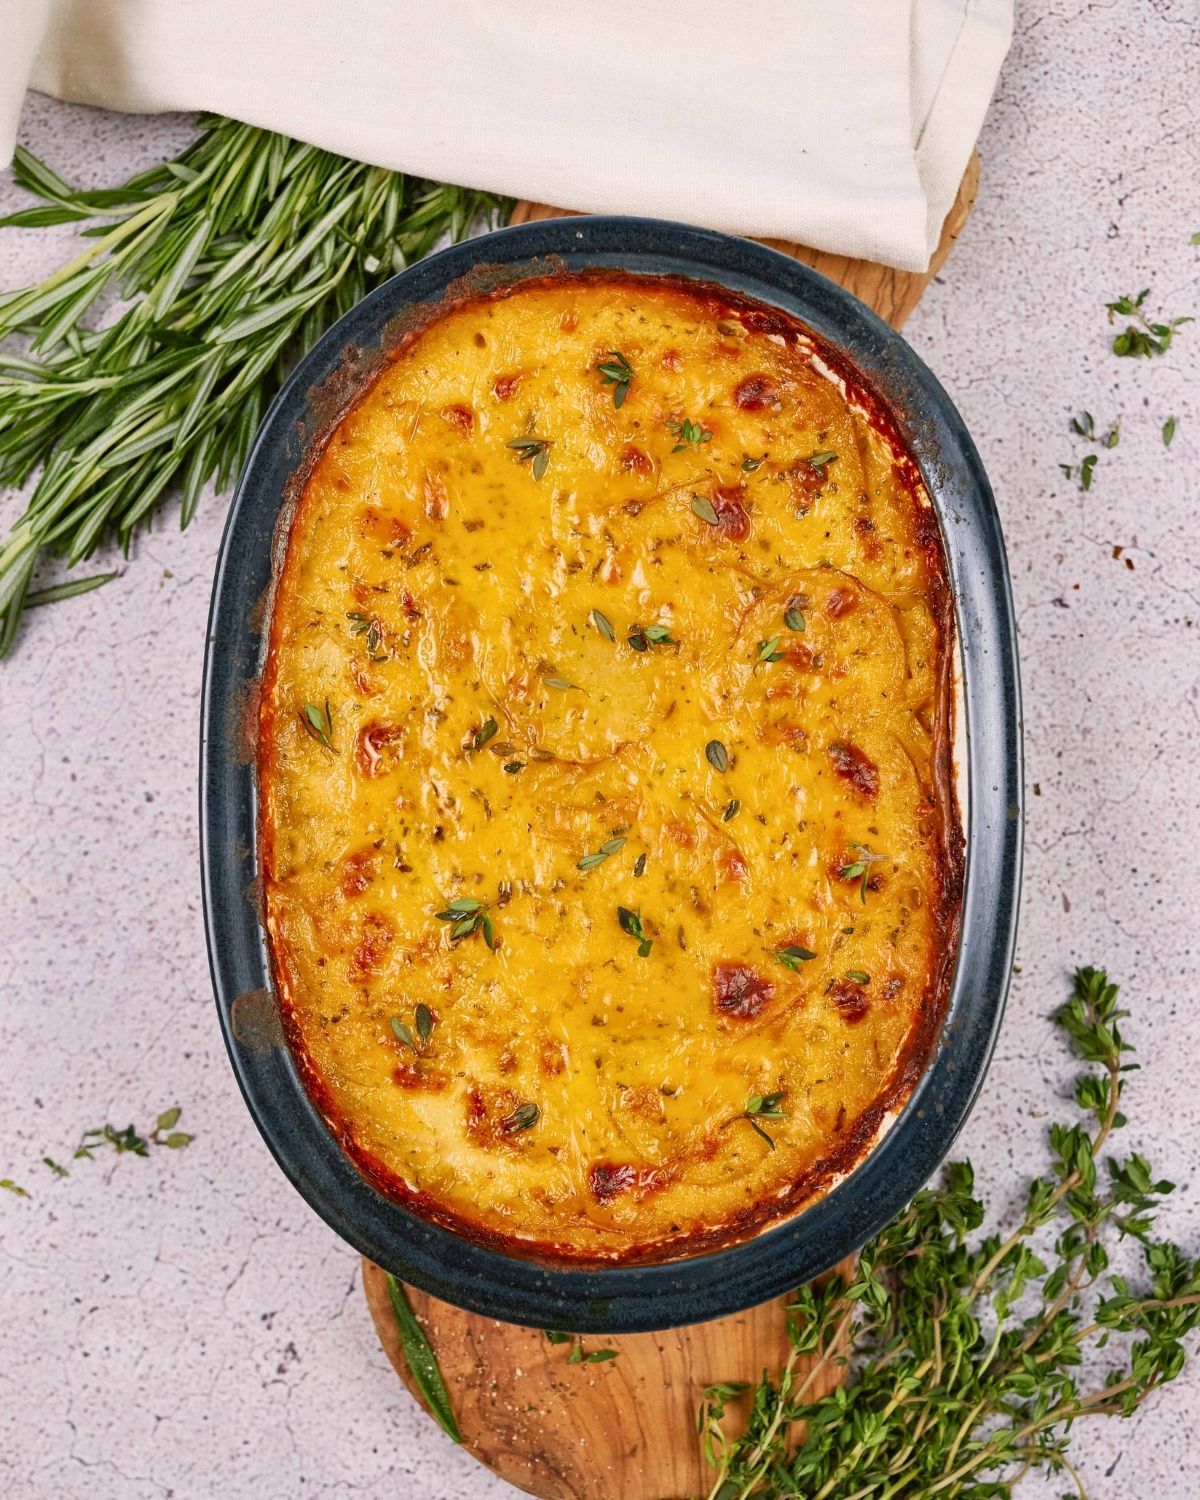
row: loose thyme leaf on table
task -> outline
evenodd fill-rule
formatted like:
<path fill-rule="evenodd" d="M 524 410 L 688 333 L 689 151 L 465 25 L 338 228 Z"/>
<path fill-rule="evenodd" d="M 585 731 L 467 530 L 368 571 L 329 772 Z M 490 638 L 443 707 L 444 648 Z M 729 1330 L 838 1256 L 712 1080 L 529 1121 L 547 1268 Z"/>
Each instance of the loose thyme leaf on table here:
<path fill-rule="evenodd" d="M 854 1277 L 810 1284 L 795 1295 L 790 1355 L 779 1373 L 748 1390 L 749 1424 L 731 1438 L 719 1425 L 728 1405 L 748 1389 L 729 1382 L 707 1387 L 698 1420 L 702 1450 L 715 1474 L 708 1500 L 1006 1500 L 1024 1474 L 1039 1470 L 1070 1476 L 1072 1495 L 1085 1493 L 1067 1453 L 1085 1415 L 1127 1416 L 1185 1367 L 1184 1338 L 1200 1326 L 1200 1262 L 1153 1232 L 1161 1199 L 1172 1190 L 1141 1155 L 1113 1156 L 1111 1134 L 1124 1124 L 1122 1090 L 1132 1048 L 1121 1036 L 1117 989 L 1102 970 L 1079 969 L 1071 996 L 1056 1018 L 1085 1067 L 1076 1080 L 1075 1100 L 1084 1122 L 1050 1126 L 1051 1171 L 1030 1184 L 1022 1217 L 1010 1233 L 975 1236 L 985 1216 L 967 1163 L 951 1164 L 940 1186 L 924 1191 L 862 1251 Z M 849 1382 L 819 1400 L 809 1398 L 821 1365 L 804 1374 L 809 1361 L 840 1358 L 851 1349 Z M 1144 1268 L 1135 1277 L 1109 1269 L 1110 1246 L 1117 1239 L 1139 1242 Z M 803 1439 L 792 1443 L 797 1421 L 807 1423 Z"/>
<path fill-rule="evenodd" d="M 30 228 L 73 221 L 83 225 L 80 253 L 39 285 L 0 295 L 0 342 L 15 334 L 27 347 L 0 347 L 0 486 L 18 488 L 41 469 L 26 508 L 0 547 L 0 657 L 11 649 L 25 607 L 69 597 L 63 584 L 30 593 L 35 568 L 46 555 L 76 566 L 112 535 L 127 552 L 133 535 L 172 494 L 180 494 L 180 523 L 188 524 L 209 481 L 223 491 L 239 471 L 265 406 L 299 353 L 368 291 L 446 238 L 462 240 L 476 224 L 507 218 L 508 200 L 363 165 L 262 129 L 207 115 L 197 139 L 176 158 L 132 178 L 116 190 L 77 191 L 22 147 L 14 154 L 14 181 L 47 204 L 10 215 L 0 226 Z M 97 328 L 94 308 L 115 294 L 128 304 L 107 327 Z"/>

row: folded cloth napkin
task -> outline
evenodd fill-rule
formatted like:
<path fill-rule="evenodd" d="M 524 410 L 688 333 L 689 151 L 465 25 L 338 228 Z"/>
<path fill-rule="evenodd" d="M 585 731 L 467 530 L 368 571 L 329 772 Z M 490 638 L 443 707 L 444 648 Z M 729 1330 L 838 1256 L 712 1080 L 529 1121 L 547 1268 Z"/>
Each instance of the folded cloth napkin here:
<path fill-rule="evenodd" d="M 670 217 L 736 233 L 784 238 L 910 270 L 926 268 L 970 155 L 1012 33 L 1011 0 L 562 0 L 6 0 L 0 51 L 0 163 L 11 153 L 21 95 L 28 86 L 68 100 L 136 112 L 207 108 L 374 164 L 582 210 Z"/>

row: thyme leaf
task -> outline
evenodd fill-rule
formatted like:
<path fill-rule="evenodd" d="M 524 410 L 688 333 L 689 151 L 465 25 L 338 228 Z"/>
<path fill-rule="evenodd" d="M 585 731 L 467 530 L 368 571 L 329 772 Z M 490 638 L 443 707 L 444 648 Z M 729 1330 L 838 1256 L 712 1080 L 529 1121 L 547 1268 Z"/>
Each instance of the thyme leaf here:
<path fill-rule="evenodd" d="M 604 843 L 596 853 L 588 854 L 581 857 L 576 866 L 579 870 L 586 871 L 596 867 L 615 854 L 626 844 L 626 835 L 620 835 L 609 839 Z"/>
<path fill-rule="evenodd" d="M 712 739 L 705 745 L 705 755 L 707 760 L 717 772 L 724 773 L 728 770 L 729 762 L 728 752 L 725 746 L 720 740 Z"/>
<path fill-rule="evenodd" d="M 300 715 L 301 723 L 309 735 L 331 751 L 335 751 L 332 739 L 333 730 L 331 709 L 327 698 L 322 706 L 305 701 Z"/>

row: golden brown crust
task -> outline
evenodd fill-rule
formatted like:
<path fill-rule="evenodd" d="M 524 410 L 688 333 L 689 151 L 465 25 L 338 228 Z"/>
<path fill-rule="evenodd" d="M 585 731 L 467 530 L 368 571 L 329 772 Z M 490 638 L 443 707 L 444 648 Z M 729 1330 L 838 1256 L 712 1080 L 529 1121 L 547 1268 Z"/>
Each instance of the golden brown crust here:
<path fill-rule="evenodd" d="M 570 1262 L 667 1259 L 734 1242 L 786 1216 L 822 1192 L 838 1176 L 851 1169 L 875 1139 L 890 1112 L 902 1104 L 925 1067 L 940 1030 L 956 952 L 963 869 L 963 845 L 953 782 L 953 609 L 937 520 L 926 496 L 915 463 L 904 450 L 889 415 L 839 355 L 825 347 L 788 315 L 703 284 L 602 273 L 575 275 L 560 272 L 544 278 L 495 287 L 481 295 L 473 285 L 439 308 L 422 311 L 392 335 L 385 362 L 378 368 L 356 363 L 357 382 L 344 383 L 328 396 L 329 410 L 342 420 L 332 423 L 323 442 L 314 442 L 297 488 L 297 505 L 287 521 L 286 544 L 271 619 L 271 635 L 261 697 L 259 756 L 260 784 L 260 853 L 272 964 L 281 999 L 286 1033 L 307 1088 L 345 1150 L 376 1185 L 415 1211 L 461 1235 L 514 1253 Z M 311 606 L 312 579 L 302 575 L 314 526 L 328 525 L 331 464 L 323 462 L 336 435 L 346 442 L 347 427 L 392 380 L 386 399 L 397 399 L 396 373 L 432 331 L 435 340 L 457 315 L 522 297 L 552 296 L 560 291 L 577 311 L 594 291 L 601 303 L 616 296 L 653 309 L 668 328 L 672 314 L 664 299 L 675 296 L 697 324 L 734 325 L 739 332 L 728 335 L 731 402 L 738 419 L 767 419 L 780 404 L 777 377 L 748 368 L 740 349 L 761 350 L 767 340 L 790 351 L 780 365 L 784 376 L 802 384 L 809 350 L 841 381 L 860 445 L 871 432 L 888 459 L 882 471 L 875 451 L 862 455 L 863 500 L 873 485 L 890 486 L 887 514 L 896 530 L 900 511 L 907 513 L 903 540 L 914 555 L 907 558 L 894 596 L 902 604 L 888 607 L 909 611 L 926 633 L 917 654 L 928 659 L 930 733 L 917 747 L 918 760 L 927 756 L 927 764 L 913 766 L 918 783 L 931 788 L 914 823 L 910 876 L 918 893 L 916 910 L 905 915 L 939 937 L 926 945 L 924 978 L 918 1000 L 907 1000 L 909 1025 L 866 1104 L 843 1123 L 844 1104 L 825 1138 L 823 1150 L 798 1164 L 786 1182 L 768 1181 L 756 1162 L 747 1177 L 756 1190 L 752 1200 L 737 1206 L 728 1182 L 714 1177 L 709 1193 L 723 1193 L 720 1212 L 708 1223 L 698 1211 L 675 1233 L 668 1218 L 656 1217 L 659 1202 L 673 1192 L 672 1203 L 686 1208 L 696 1196 L 686 1184 L 704 1181 L 702 1173 L 723 1162 L 732 1134 L 726 1127 L 744 1117 L 736 1114 L 708 1131 L 696 1129 L 690 1142 L 656 1160 L 653 1152 L 639 1163 L 637 1151 L 608 1155 L 593 1158 L 578 1191 L 591 1198 L 592 1209 L 563 1208 L 563 1236 L 545 1232 L 556 1212 L 541 1207 L 527 1225 L 513 1222 L 513 1204 L 475 1213 L 464 1210 L 473 1200 L 468 1180 L 466 1192 L 416 1187 L 388 1156 L 361 1116 L 347 1113 L 345 1083 L 332 1083 L 327 1066 L 318 1065 L 313 1052 L 318 1019 L 326 1032 L 338 1022 L 310 1002 L 316 969 L 283 929 L 303 904 L 278 849 L 281 818 L 301 773 L 295 772 L 294 675 L 298 605 Z M 467 1088 L 465 1135 L 472 1149 L 502 1154 L 507 1164 L 530 1153 L 526 1130 L 500 1128 L 523 1095 L 512 1089 L 505 1068 L 516 1069 L 526 1089 L 539 1075 L 534 1061 L 514 1061 L 514 1049 L 494 1044 L 497 1080 L 487 1085 L 462 1083 L 479 1060 L 479 1048 L 460 1050 L 443 1065 L 429 1056 L 399 1059 L 393 1079 L 397 1099 L 449 1101 L 460 1087 Z M 430 963 L 433 950 L 396 931 L 397 911 L 403 927 L 408 907 L 391 903 L 387 912 L 359 912 L 377 869 L 360 848 L 343 858 L 358 862 L 336 879 L 354 941 L 340 957 L 329 948 L 330 966 L 343 962 L 349 990 L 360 996 L 364 1017 L 396 1005 L 395 997 L 372 994 L 372 985 L 393 982 L 398 971 L 391 962 L 392 951 L 408 942 L 417 965 Z M 406 578 L 420 576 L 423 562 L 436 553 L 442 576 L 456 563 L 416 539 L 426 533 L 436 539 L 452 508 L 445 475 L 434 474 L 432 484 L 427 477 L 417 509 L 401 523 L 386 506 L 368 506 L 370 541 L 395 572 L 407 565 Z M 629 486 L 642 485 L 647 494 L 625 503 L 614 515 L 638 519 L 662 507 L 656 470 L 669 464 L 671 455 L 650 457 L 665 445 L 640 425 L 633 440 L 624 442 L 617 463 Z M 852 804 L 869 810 L 892 793 L 887 768 L 881 797 L 879 768 L 866 750 L 846 738 L 832 742 L 827 757 Z M 782 1052 L 788 1045 L 788 1027 L 774 1016 L 782 1004 L 812 1006 L 793 996 L 775 998 L 776 980 L 786 989 L 787 971 L 770 974 L 766 999 L 762 990 L 750 1002 L 711 1007 L 718 1027 L 761 1025 L 764 1008 L 774 1029 L 770 1045 Z M 689 485 L 710 495 L 717 531 L 724 534 L 730 547 L 743 549 L 752 524 L 747 482 L 739 476 L 735 485 L 689 479 Z M 401 722 L 391 723 L 385 717 L 365 718 L 358 732 L 358 778 L 369 782 L 387 743 L 405 738 Z M 486 399 L 515 412 L 537 379 L 517 367 L 520 363 L 506 347 L 503 367 L 488 379 Z M 852 1039 L 866 1009 L 865 989 L 853 979 L 829 977 L 826 1000 Z M 824 486 L 812 484 L 811 471 L 800 464 L 798 475 L 780 464 L 778 479 L 800 519 L 827 503 Z M 387 674 L 368 659 L 351 668 L 350 698 L 361 703 L 364 715 L 378 715 L 391 689 L 375 680 Z M 471 400 L 441 402 L 436 412 L 450 442 L 482 443 Z M 861 608 L 879 610 L 878 593 L 847 572 L 845 584 L 826 596 L 830 621 Z M 872 514 L 860 516 L 852 536 L 864 573 L 875 578 L 883 545 Z M 674 858 L 692 860 L 697 842 L 711 837 L 701 819 L 699 831 L 668 821 L 661 835 Z M 400 614 L 393 603 L 396 584 L 390 574 L 385 587 L 394 589 L 387 603 L 396 621 L 407 621 L 415 632 L 435 627 L 406 588 Z M 460 632 L 457 644 L 438 639 L 448 660 L 458 651 L 463 675 L 442 680 L 468 683 L 473 671 L 470 640 Z M 629 1088 L 622 1109 L 635 1110 L 641 1105 L 650 1123 L 639 1140 L 653 1141 L 653 1089 Z M 718 884 L 737 886 L 750 867 L 736 847 L 718 868 Z M 330 613 L 323 601 L 313 639 L 320 642 L 309 665 L 329 655 Z M 659 328 L 661 368 L 674 375 L 682 357 Z M 767 574 L 758 573 L 741 597 L 755 610 L 770 586 Z M 798 676 L 811 667 L 810 632 L 797 638 L 796 651 L 809 652 L 806 667 L 799 655 L 783 669 Z M 365 574 L 352 582 L 366 602 L 354 614 L 370 619 L 371 596 Z M 765 1054 L 756 1073 L 751 1061 L 745 1062 L 748 1091 L 769 1074 Z M 740 550 L 728 559 L 733 572 L 762 562 Z M 586 776 L 599 763 L 584 756 L 568 776 Z M 693 905 L 712 914 L 712 901 L 693 887 Z M 599 834 L 593 842 L 574 845 L 569 854 L 586 853 L 602 840 Z M 394 772 L 405 754 L 401 747 L 379 780 Z M 903 584 L 910 589 L 919 582 L 919 599 L 908 605 Z M 563 768 L 572 763 L 562 743 L 555 748 Z M 543 1039 L 540 1068 L 548 1078 L 547 1044 Z M 363 501 L 351 484 L 346 505 Z M 349 744 L 343 742 L 336 753 L 353 760 Z M 798 928 L 789 933 L 789 941 L 805 945 Z M 289 677 L 281 687 L 281 665 L 287 658 Z M 670 936 L 664 929 L 654 938 L 664 946 Z M 822 376 L 813 376 L 827 394 L 830 383 Z M 614 1204 L 626 1217 L 620 1220 L 610 1217 Z M 540 1192 L 542 1180 L 535 1175 L 528 1179 Z M 609 952 L 603 947 L 593 955 L 598 962 Z M 886 893 L 869 899 L 882 905 L 888 898 Z M 477 1110 L 478 1123 L 472 1128 L 471 1107 Z M 871 1036 L 877 1057 L 881 1037 Z M 866 907 L 868 887 L 865 876 L 862 891 Z M 650 1233 L 638 1232 L 642 1220 Z M 316 686 L 313 698 L 324 701 Z M 385 1036 L 376 1046 L 390 1046 Z M 446 1036 L 454 1023 L 445 1021 Z M 631 887 L 634 898 L 643 888 Z"/>

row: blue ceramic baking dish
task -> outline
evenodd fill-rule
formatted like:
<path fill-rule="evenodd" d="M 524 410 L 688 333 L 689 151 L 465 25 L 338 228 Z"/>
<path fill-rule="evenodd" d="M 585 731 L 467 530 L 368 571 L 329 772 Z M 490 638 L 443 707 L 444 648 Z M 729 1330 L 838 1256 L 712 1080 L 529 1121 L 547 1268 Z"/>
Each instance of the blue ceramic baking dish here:
<path fill-rule="evenodd" d="M 848 293 L 803 265 L 758 244 L 675 223 L 619 217 L 582 217 L 515 226 L 443 251 L 396 276 L 357 305 L 300 361 L 262 423 L 231 506 L 216 571 L 207 641 L 201 716 L 200 815 L 205 923 L 220 1024 L 245 1101 L 275 1158 L 303 1197 L 349 1243 L 396 1275 L 449 1302 L 514 1323 L 598 1333 L 664 1328 L 722 1316 L 784 1293 L 850 1254 L 898 1212 L 946 1158 L 981 1086 L 1002 1015 L 1015 939 L 1021 857 L 1020 699 L 1014 623 L 1001 529 L 989 484 L 969 435 L 942 387 L 900 336 Z M 373 1188 L 343 1153 L 306 1093 L 279 1024 L 256 886 L 257 804 L 253 753 L 246 740 L 265 641 L 265 615 L 291 479 L 381 359 L 391 323 L 416 304 L 440 301 L 452 285 L 488 266 L 503 280 L 561 266 L 692 277 L 783 308 L 844 355 L 891 413 L 924 477 L 940 521 L 955 599 L 961 671 L 959 769 L 967 847 L 960 944 L 951 995 L 937 1051 L 890 1131 L 846 1178 L 797 1216 L 738 1245 L 667 1263 L 579 1268 L 545 1264 L 473 1243 L 414 1215 Z"/>

